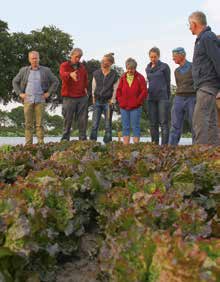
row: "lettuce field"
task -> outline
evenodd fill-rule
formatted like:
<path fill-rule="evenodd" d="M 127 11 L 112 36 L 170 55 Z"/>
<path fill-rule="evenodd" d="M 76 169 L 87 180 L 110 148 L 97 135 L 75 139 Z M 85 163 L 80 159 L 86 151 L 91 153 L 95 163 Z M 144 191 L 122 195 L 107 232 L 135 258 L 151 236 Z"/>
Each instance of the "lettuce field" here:
<path fill-rule="evenodd" d="M 62 276 L 62 271 L 68 263 L 78 267 L 81 278 L 69 269 L 69 281 L 91 282 L 95 281 L 114 282 L 208 282 L 220 281 L 220 147 L 196 146 L 162 147 L 147 143 L 125 146 L 116 142 L 106 146 L 93 142 L 71 141 L 73 142 L 50 143 L 43 145 L 21 146 L 9 147 L 0 149 L 0 282 L 15 282 L 66 281 Z M 87 268 L 80 269 L 86 259 Z"/>

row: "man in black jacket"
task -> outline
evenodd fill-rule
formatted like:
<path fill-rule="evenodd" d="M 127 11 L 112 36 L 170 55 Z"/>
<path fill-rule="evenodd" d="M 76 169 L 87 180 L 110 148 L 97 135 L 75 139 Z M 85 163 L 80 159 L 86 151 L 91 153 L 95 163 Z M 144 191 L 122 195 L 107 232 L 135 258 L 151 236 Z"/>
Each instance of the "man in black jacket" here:
<path fill-rule="evenodd" d="M 206 15 L 201 12 L 194 12 L 189 17 L 189 24 L 192 34 L 197 36 L 194 49 L 192 72 L 195 88 L 197 93 L 196 102 L 193 118 L 193 127 L 195 134 L 194 144 L 209 144 L 216 145 L 218 144 L 217 129 L 216 102 L 216 95 L 220 88 L 220 50 L 217 36 L 212 32 L 210 27 L 207 24 Z"/>

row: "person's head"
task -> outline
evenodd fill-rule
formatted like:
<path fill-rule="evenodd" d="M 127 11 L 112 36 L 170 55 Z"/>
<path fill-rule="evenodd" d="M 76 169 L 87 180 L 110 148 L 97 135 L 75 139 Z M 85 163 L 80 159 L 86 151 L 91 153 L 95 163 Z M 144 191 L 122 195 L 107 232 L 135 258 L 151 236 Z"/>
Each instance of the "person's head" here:
<path fill-rule="evenodd" d="M 107 68 L 107 69 L 111 67 L 111 65 L 113 65 L 115 61 L 114 58 L 114 53 L 109 53 L 105 55 L 104 55 L 101 62 L 101 67 L 103 68 Z"/>
<path fill-rule="evenodd" d="M 184 48 L 182 47 L 178 47 L 172 50 L 173 61 L 177 64 L 181 65 L 185 63 L 186 59 L 186 53 Z"/>
<path fill-rule="evenodd" d="M 39 53 L 36 51 L 30 51 L 28 54 L 28 59 L 30 63 L 32 68 L 38 68 L 39 64 L 40 56 L 39 58 Z"/>
<path fill-rule="evenodd" d="M 152 64 L 156 64 L 158 61 L 160 57 L 160 49 L 156 47 L 154 47 L 150 49 L 149 52 L 149 57 Z"/>
<path fill-rule="evenodd" d="M 132 58 L 128 58 L 125 63 L 127 73 L 130 74 L 134 74 L 136 70 L 137 66 L 137 62 Z"/>
<path fill-rule="evenodd" d="M 191 31 L 193 35 L 199 35 L 207 25 L 207 21 L 206 16 L 203 12 L 199 11 L 195 11 L 197 12 L 194 12 L 190 15 L 188 21 L 189 19 L 189 28 Z"/>
<path fill-rule="evenodd" d="M 79 63 L 80 60 L 83 54 L 83 53 L 82 49 L 78 48 L 74 48 L 71 52 L 70 55 L 70 59 L 72 64 L 76 64 Z"/>

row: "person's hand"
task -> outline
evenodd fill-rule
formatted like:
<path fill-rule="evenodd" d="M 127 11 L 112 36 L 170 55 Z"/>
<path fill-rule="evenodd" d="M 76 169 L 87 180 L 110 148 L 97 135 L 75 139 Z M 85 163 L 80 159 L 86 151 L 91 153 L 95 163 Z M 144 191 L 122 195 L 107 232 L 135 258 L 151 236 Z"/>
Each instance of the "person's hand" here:
<path fill-rule="evenodd" d="M 70 73 L 70 77 L 75 81 L 77 82 L 78 81 L 78 77 L 77 70 L 75 71 Z"/>
<path fill-rule="evenodd" d="M 46 100 L 49 96 L 49 93 L 47 92 L 46 91 L 43 95 Z"/>
<path fill-rule="evenodd" d="M 95 96 L 92 96 L 92 102 L 94 106 L 96 101 L 95 99 Z"/>
<path fill-rule="evenodd" d="M 217 94 L 216 99 L 220 99 L 220 90 Z"/>
<path fill-rule="evenodd" d="M 111 98 L 109 101 L 109 104 L 112 105 L 116 104 L 116 99 L 115 98 Z"/>
<path fill-rule="evenodd" d="M 26 93 L 21 93 L 20 92 L 19 97 L 23 100 L 23 102 L 26 97 Z"/>

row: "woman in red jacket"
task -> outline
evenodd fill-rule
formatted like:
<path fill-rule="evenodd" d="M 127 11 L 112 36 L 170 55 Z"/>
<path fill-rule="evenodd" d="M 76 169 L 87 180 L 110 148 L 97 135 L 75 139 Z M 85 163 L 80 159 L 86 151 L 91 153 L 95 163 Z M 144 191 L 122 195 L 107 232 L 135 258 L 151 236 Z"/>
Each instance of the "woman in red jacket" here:
<path fill-rule="evenodd" d="M 130 130 L 132 127 L 133 135 L 133 142 L 138 144 L 140 137 L 140 122 L 142 107 L 142 105 L 147 96 L 147 90 L 145 78 L 141 74 L 136 71 L 137 63 L 134 59 L 130 58 L 126 60 L 126 72 L 121 78 L 117 89 L 116 96 L 120 109 L 122 121 L 123 135 L 123 143 L 126 145 L 130 143 Z"/>

